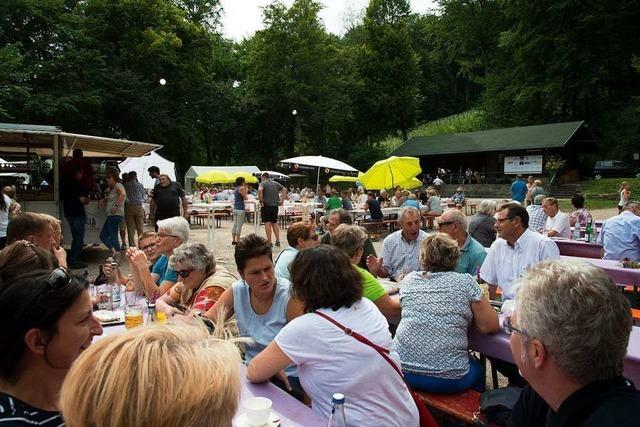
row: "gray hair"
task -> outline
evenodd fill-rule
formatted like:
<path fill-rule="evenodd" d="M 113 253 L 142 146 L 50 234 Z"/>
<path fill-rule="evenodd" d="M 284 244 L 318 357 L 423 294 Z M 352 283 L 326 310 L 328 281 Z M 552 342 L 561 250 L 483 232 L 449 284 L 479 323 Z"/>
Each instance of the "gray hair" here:
<path fill-rule="evenodd" d="M 181 240 L 181 244 L 186 243 L 189 239 L 189 224 L 185 218 L 178 216 L 157 221 L 158 231 L 162 230 L 167 232 L 167 233 L 177 237 Z"/>
<path fill-rule="evenodd" d="M 340 224 L 352 224 L 352 217 L 350 213 L 346 210 L 342 208 L 338 208 L 330 211 L 328 216 L 336 215 L 340 216 L 339 217 Z"/>
<path fill-rule="evenodd" d="M 585 383 L 613 378 L 622 375 L 624 358 L 626 353 L 632 324 L 629 302 L 604 271 L 584 261 L 555 261 L 543 261 L 526 271 L 519 283 L 516 300 L 516 310 L 519 326 L 523 331 L 523 339 L 538 339 L 543 343 L 548 353 L 560 370 L 573 379 Z"/>
<path fill-rule="evenodd" d="M 492 216 L 496 211 L 498 206 L 496 201 L 489 199 L 485 199 L 480 202 L 477 213 Z"/>
<path fill-rule="evenodd" d="M 172 264 L 178 263 L 185 267 L 200 271 L 204 271 L 207 275 L 215 271 L 216 265 L 213 253 L 206 248 L 202 243 L 195 243 L 187 245 L 182 245 L 175 249 L 171 258 Z"/>
<path fill-rule="evenodd" d="M 456 209 L 450 209 L 445 212 L 447 218 L 460 224 L 464 231 L 468 230 L 467 229 L 467 223 L 466 216 L 460 210 Z"/>
<path fill-rule="evenodd" d="M 543 194 L 536 195 L 533 201 L 533 204 L 537 205 L 541 205 L 544 199 L 548 197 L 547 196 Z"/>
<path fill-rule="evenodd" d="M 628 210 L 636 214 L 636 215 L 640 215 L 640 202 L 636 201 L 629 201 L 622 209 L 624 210 Z"/>
<path fill-rule="evenodd" d="M 421 242 L 420 249 L 420 262 L 422 267 L 425 271 L 436 272 L 440 272 L 453 271 L 457 263 L 460 252 L 457 242 L 445 233 L 438 232 L 429 235 Z"/>
<path fill-rule="evenodd" d="M 421 217 L 421 212 L 416 207 L 412 206 L 406 206 L 401 208 L 400 207 L 398 214 L 398 222 L 401 226 L 402 225 L 404 220 L 404 216 L 409 212 L 416 214 L 419 217 Z"/>
<path fill-rule="evenodd" d="M 368 236 L 363 227 L 356 225 L 344 224 L 340 224 L 337 228 L 330 233 L 331 240 L 331 244 L 345 252 L 349 257 L 353 257 L 358 250 L 363 247 Z"/>

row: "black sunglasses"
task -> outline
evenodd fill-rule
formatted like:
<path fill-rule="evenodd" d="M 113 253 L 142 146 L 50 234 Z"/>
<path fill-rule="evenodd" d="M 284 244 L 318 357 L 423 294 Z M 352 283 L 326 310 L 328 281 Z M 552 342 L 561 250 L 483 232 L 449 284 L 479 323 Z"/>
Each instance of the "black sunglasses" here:
<path fill-rule="evenodd" d="M 65 269 L 60 267 L 53 270 L 46 282 L 47 286 L 43 290 L 43 294 L 47 295 L 52 293 L 61 291 L 68 286 L 71 282 L 71 278 Z"/>
<path fill-rule="evenodd" d="M 180 270 L 176 271 L 176 274 L 183 278 L 187 278 L 193 270 L 194 269 L 189 269 L 185 270 Z"/>

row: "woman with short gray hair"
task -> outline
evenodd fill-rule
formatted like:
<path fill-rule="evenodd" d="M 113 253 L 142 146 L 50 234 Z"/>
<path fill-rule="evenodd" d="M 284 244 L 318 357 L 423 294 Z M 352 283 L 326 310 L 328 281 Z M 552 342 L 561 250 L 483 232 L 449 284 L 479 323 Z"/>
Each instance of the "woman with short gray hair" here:
<path fill-rule="evenodd" d="M 496 238 L 496 231 L 494 227 L 495 222 L 494 215 L 497 209 L 497 203 L 493 200 L 487 199 L 481 201 L 477 213 L 473 216 L 469 222 L 467 230 L 469 235 L 485 247 L 490 247 Z"/>
<path fill-rule="evenodd" d="M 213 253 L 206 248 L 202 243 L 178 246 L 171 258 L 173 268 L 180 280 L 165 294 L 156 301 L 157 309 L 171 315 L 179 313 L 185 308 L 195 311 L 204 312 L 213 306 L 223 292 L 238 279 L 223 267 L 216 265 Z"/>
<path fill-rule="evenodd" d="M 460 252 L 456 241 L 444 233 L 434 233 L 423 239 L 420 248 L 420 260 L 423 271 L 409 273 L 402 281 L 400 289 L 401 319 L 396 332 L 395 341 L 407 382 L 415 389 L 438 393 L 456 393 L 472 387 L 480 392 L 484 383 L 483 369 L 477 361 L 469 357 L 467 331 L 471 324 L 482 333 L 493 333 L 499 329 L 498 318 L 487 297 L 471 275 L 454 271 Z"/>

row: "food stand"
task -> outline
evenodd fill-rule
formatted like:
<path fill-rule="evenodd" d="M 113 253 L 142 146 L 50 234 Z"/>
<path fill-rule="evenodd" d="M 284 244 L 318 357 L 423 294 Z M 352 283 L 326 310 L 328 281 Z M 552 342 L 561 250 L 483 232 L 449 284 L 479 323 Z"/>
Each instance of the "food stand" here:
<path fill-rule="evenodd" d="M 8 182 L 6 175 L 2 185 L 11 183 L 16 185 L 16 197 L 23 211 L 47 213 L 61 219 L 63 224 L 63 233 L 66 237 L 71 235 L 68 224 L 64 217 L 62 202 L 60 197 L 61 173 L 65 159 L 70 158 L 74 149 L 83 149 L 83 157 L 95 168 L 96 162 L 115 161 L 130 157 L 139 157 L 161 148 L 162 145 L 63 132 L 61 128 L 54 126 L 48 126 L 0 123 L 0 156 L 8 163 L 0 163 L 0 173 L 11 173 L 11 177 L 28 174 L 31 179 Z M 97 205 L 105 188 L 101 187 L 90 193 L 90 203 L 85 206 L 87 217 L 85 232 L 85 244 L 100 243 L 99 234 L 106 217 L 106 212 Z M 43 168 L 44 163 L 51 166 L 47 173 Z"/>

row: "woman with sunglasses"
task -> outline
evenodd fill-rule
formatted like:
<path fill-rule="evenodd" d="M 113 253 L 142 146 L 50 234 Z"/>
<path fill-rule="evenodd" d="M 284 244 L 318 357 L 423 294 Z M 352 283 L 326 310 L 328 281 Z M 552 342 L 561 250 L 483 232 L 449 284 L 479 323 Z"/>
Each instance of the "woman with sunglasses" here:
<path fill-rule="evenodd" d="M 0 279 L 3 283 L 7 283 L 13 280 L 27 271 L 38 270 L 40 269 L 50 271 L 58 267 L 58 263 L 51 253 L 26 240 L 19 240 L 5 247 L 0 253 Z"/>
<path fill-rule="evenodd" d="M 143 291 L 150 300 L 157 296 L 163 295 L 178 282 L 178 277 L 175 271 L 170 265 L 169 260 L 175 249 L 189 240 L 189 223 L 182 217 L 174 217 L 157 221 L 158 230 L 156 237 L 155 253 L 161 254 L 149 272 L 147 255 L 142 250 L 135 248 L 128 248 L 126 255 L 129 263 L 132 276 L 137 288 Z"/>
<path fill-rule="evenodd" d="M 190 310 L 203 313 L 210 309 L 217 301 L 224 291 L 237 281 L 237 277 L 221 266 L 217 266 L 212 251 L 211 253 L 203 244 L 197 244 L 183 245 L 175 250 L 172 258 L 173 268 L 179 277 L 179 281 L 165 294 L 156 301 L 156 308 L 170 315 L 183 313 L 177 306 L 177 304 Z"/>
<path fill-rule="evenodd" d="M 75 360 L 91 343 L 94 336 L 102 334 L 102 327 L 93 314 L 92 303 L 83 281 L 70 277 L 64 269 L 58 268 L 54 270 L 35 270 L 0 285 L 0 324 L 5 326 L 0 338 L 0 426 L 6 421 L 13 425 L 32 425 L 57 426 L 62 424 L 58 407 L 59 392 L 66 374 Z"/>

